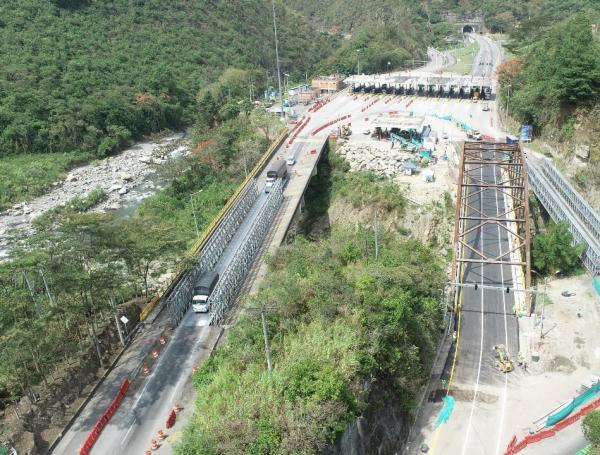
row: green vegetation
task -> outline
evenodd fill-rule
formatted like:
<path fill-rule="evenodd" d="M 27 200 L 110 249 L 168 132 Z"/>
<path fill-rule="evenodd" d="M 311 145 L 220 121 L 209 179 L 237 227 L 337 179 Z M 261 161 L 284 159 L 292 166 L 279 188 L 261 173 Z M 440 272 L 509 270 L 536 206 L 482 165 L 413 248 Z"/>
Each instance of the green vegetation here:
<path fill-rule="evenodd" d="M 216 80 L 227 67 L 235 67 L 252 71 L 244 86 L 244 96 L 248 95 L 250 82 L 254 80 L 257 93 L 261 93 L 265 85 L 265 68 L 274 73 L 272 15 L 269 1 L 166 2 L 158 0 L 139 2 L 117 0 L 110 2 L 25 0 L 14 4 L 3 2 L 0 6 L 0 53 L 3 57 L 0 78 L 0 156 L 20 153 L 85 151 L 101 156 L 114 152 L 147 133 L 168 128 L 179 128 L 194 121 L 198 108 L 197 94 L 202 88 Z M 333 42 L 327 35 L 316 33 L 299 14 L 278 4 L 277 10 L 280 32 L 282 70 L 289 73 L 304 74 L 329 53 Z"/>
<path fill-rule="evenodd" d="M 600 41 L 592 35 L 593 14 L 589 12 L 577 14 L 561 22 L 555 24 L 543 33 L 536 33 L 537 40 L 528 39 L 520 33 L 516 33 L 509 43 L 511 50 L 516 54 L 515 58 L 506 62 L 499 70 L 500 94 L 504 104 L 509 100 L 509 112 L 518 120 L 534 124 L 540 130 L 546 129 L 560 139 L 570 140 L 575 138 L 575 126 L 586 113 L 581 111 L 576 118 L 578 108 L 583 108 L 587 111 L 600 101 Z M 600 12 L 596 9 L 596 17 L 600 16 Z"/>
<path fill-rule="evenodd" d="M 586 415 L 582 423 L 583 431 L 586 438 L 590 443 L 590 455 L 600 455 L 600 410 L 595 410 Z"/>
<path fill-rule="evenodd" d="M 180 454 L 212 454 L 231 453 L 264 454 L 318 453 L 340 433 L 365 407 L 375 389 L 385 401 L 397 402 L 404 412 L 413 411 L 419 390 L 426 378 L 435 347 L 441 320 L 438 298 L 444 281 L 443 266 L 431 251 L 416 241 L 402 241 L 385 236 L 381 239 L 379 259 L 373 258 L 372 247 L 365 251 L 364 243 L 373 244 L 373 232 L 348 226 L 334 228 L 326 239 L 312 242 L 297 238 L 294 244 L 283 248 L 271 262 L 271 269 L 258 295 L 252 299 L 251 306 L 263 305 L 275 309 L 267 314 L 274 369 L 270 375 L 266 369 L 260 314 L 247 312 L 231 330 L 226 343 L 215 356 L 204 363 L 193 379 L 198 393 L 197 410 L 177 450 Z"/>
<path fill-rule="evenodd" d="M 0 166 L 0 210 L 4 210 L 16 202 L 20 202 L 44 194 L 54 183 L 62 180 L 68 170 L 78 164 L 88 160 L 91 155 L 83 153 L 56 153 L 54 154 L 38 154 L 16 155 L 2 158 Z"/>
<path fill-rule="evenodd" d="M 187 158 L 174 163 L 165 170 L 171 181 L 164 190 L 145 200 L 130 219 L 117 221 L 105 214 L 83 213 L 105 196 L 103 190 L 95 189 L 84 198 L 76 198 L 59 210 L 52 211 L 37 221 L 38 233 L 28 238 L 23 250 L 13 252 L 13 260 L 0 263 L 0 370 L 0 409 L 8 402 L 27 395 L 33 400 L 39 385 L 51 377 L 64 359 L 77 360 L 93 358 L 101 365 L 107 360 L 107 343 L 98 340 L 108 337 L 107 332 L 114 332 L 114 315 L 121 311 L 116 305 L 135 296 L 151 297 L 151 282 L 168 269 L 173 269 L 196 236 L 190 196 L 194 201 L 200 231 L 207 226 L 245 177 L 243 161 L 250 170 L 266 147 L 264 128 L 276 133 L 277 119 L 270 126 L 267 118 L 241 113 L 210 130 L 211 140 L 207 143 L 200 132 L 195 140 L 205 145 L 198 148 Z M 261 124 L 263 129 L 254 128 L 254 124 Z M 109 346 L 117 346 L 114 338 Z M 47 290 L 41 275 L 49 286 Z"/>
<path fill-rule="evenodd" d="M 585 248 L 585 244 L 572 245 L 573 238 L 568 229 L 568 225 L 565 221 L 557 224 L 553 223 L 548 227 L 547 232 L 536 235 L 533 240 L 532 249 L 532 254 L 533 268 L 543 275 L 551 275 L 559 271 L 563 274 L 567 275 L 577 270 L 580 266 L 579 256 Z"/>
<path fill-rule="evenodd" d="M 477 42 L 473 42 L 464 47 L 460 48 L 453 52 L 453 54 L 456 59 L 456 63 L 452 66 L 451 66 L 444 70 L 447 71 L 465 75 L 470 74 L 474 59 L 478 51 L 478 46 Z"/>
<path fill-rule="evenodd" d="M 345 38 L 339 48 L 319 67 L 322 72 L 336 71 L 348 74 L 356 73 L 359 59 L 361 72 L 368 73 L 381 72 L 411 66 L 414 58 L 422 60 L 426 57 L 426 49 L 428 45 L 442 46 L 446 37 L 454 31 L 454 27 L 449 26 L 439 14 L 431 13 L 425 4 L 408 0 L 395 1 L 387 0 L 370 1 L 368 9 L 361 0 L 336 0 L 324 3 L 315 2 L 310 0 L 286 0 L 287 5 L 298 10 L 311 21 L 317 24 L 321 29 L 333 34 L 342 34 Z"/>

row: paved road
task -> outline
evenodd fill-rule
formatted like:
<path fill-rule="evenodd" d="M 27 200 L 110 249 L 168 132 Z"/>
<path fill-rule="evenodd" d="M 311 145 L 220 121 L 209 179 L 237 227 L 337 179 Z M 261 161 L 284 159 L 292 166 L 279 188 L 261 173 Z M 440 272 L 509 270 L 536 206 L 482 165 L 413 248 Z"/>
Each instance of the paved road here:
<path fill-rule="evenodd" d="M 474 59 L 471 74 L 475 76 L 482 76 L 493 77 L 497 66 L 501 63 L 503 56 L 502 48 L 499 44 L 488 37 L 483 35 L 473 33 L 469 35 L 479 44 L 479 49 Z"/>

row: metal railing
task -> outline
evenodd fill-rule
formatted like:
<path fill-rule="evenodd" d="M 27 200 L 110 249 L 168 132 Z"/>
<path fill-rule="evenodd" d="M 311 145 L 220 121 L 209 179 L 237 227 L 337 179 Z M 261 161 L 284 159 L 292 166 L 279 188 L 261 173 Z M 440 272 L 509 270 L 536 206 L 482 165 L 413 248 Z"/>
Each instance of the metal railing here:
<path fill-rule="evenodd" d="M 574 244 L 579 243 L 583 243 L 587 246 L 582 254 L 581 259 L 586 268 L 594 275 L 600 271 L 600 242 L 584 227 L 589 225 L 582 221 L 580 212 L 573 210 L 571 206 L 562 195 L 563 191 L 567 193 L 570 191 L 576 192 L 569 184 L 570 190 L 564 187 L 562 191 L 556 186 L 560 185 L 554 180 L 546 177 L 546 173 L 531 160 L 528 160 L 528 175 L 530 186 L 533 191 L 551 217 L 556 222 L 566 221 L 569 225 L 569 229 L 573 237 Z M 554 169 L 556 173 L 564 183 L 562 176 Z"/>
<path fill-rule="evenodd" d="M 211 243 L 210 240 L 220 229 L 227 215 L 232 209 L 242 194 L 249 186 L 256 185 L 255 180 L 272 156 L 288 135 L 288 128 L 286 127 L 274 140 L 246 178 L 240 185 L 236 191 L 230 198 L 218 214 L 188 251 L 188 257 L 194 257 Z M 140 320 L 144 321 L 152 311 L 157 303 L 163 298 L 167 297 L 167 306 L 172 294 L 177 293 L 180 286 L 186 287 L 190 287 L 190 281 L 187 277 L 191 274 L 197 279 L 197 267 L 193 267 L 192 269 L 178 273 L 170 283 L 163 289 L 159 290 L 142 311 L 140 315 Z M 202 261 L 202 255 L 200 255 L 200 261 Z M 195 281 L 191 281 L 192 286 Z M 177 323 L 180 321 L 176 317 Z"/>
<path fill-rule="evenodd" d="M 271 189 L 265 203 L 260 209 L 252 225 L 235 254 L 228 267 L 222 276 L 209 299 L 210 310 L 212 315 L 211 324 L 217 324 L 221 322 L 227 310 L 235 299 L 257 254 L 283 200 L 283 187 L 282 180 L 278 180 Z"/>

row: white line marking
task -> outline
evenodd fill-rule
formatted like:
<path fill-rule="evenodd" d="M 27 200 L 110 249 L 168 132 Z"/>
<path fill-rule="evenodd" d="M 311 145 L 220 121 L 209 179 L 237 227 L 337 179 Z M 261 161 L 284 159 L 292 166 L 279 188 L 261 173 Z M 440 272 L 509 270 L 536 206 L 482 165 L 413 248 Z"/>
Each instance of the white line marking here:
<path fill-rule="evenodd" d="M 129 428 L 121 442 L 121 446 L 123 446 L 126 442 L 129 436 L 131 431 L 133 428 L 135 424 L 135 417 L 134 420 L 130 427 Z"/>
<path fill-rule="evenodd" d="M 504 387 L 502 395 L 502 403 L 500 423 L 498 427 L 498 435 L 495 453 L 500 453 L 501 451 L 500 446 L 502 438 L 506 409 L 507 395 L 508 381 L 508 377 L 506 373 L 504 373 Z M 503 291 L 502 294 L 504 319 L 505 339 L 505 344 L 508 354 L 508 335 L 506 309 L 506 295 Z M 503 253 L 502 249 L 501 234 L 500 226 L 497 224 L 498 236 L 499 255 L 501 258 Z M 502 284 L 504 285 L 504 265 L 500 265 L 500 268 Z M 504 212 L 507 208 L 506 193 L 502 192 L 504 203 Z M 498 195 L 496 191 L 496 205 L 497 213 L 499 213 Z M 497 184 L 497 178 L 496 169 L 494 169 L 494 184 Z M 506 233 L 509 237 L 510 234 Z"/>
<path fill-rule="evenodd" d="M 471 406 L 470 414 L 465 438 L 462 451 L 462 455 L 465 455 L 466 452 L 472 426 L 472 422 L 476 400 L 478 395 L 483 352 L 484 330 L 484 295 L 485 291 L 482 287 L 481 294 L 481 326 L 480 349 L 478 368 L 477 374 L 474 394 Z M 480 209 L 483 213 L 483 191 L 479 193 L 480 205 Z M 483 287 L 484 281 L 483 282 L 484 275 L 484 263 L 481 263 L 481 284 Z M 481 235 L 480 239 L 482 247 L 484 242 L 483 235 L 483 227 L 480 227 Z M 480 180 L 483 181 L 483 165 L 480 169 Z"/>

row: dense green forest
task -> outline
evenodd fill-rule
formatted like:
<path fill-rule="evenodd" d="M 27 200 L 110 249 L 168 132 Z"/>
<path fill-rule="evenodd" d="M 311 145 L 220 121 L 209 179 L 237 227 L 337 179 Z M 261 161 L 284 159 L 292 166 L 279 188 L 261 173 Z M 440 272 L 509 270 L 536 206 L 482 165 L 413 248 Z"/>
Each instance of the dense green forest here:
<path fill-rule="evenodd" d="M 120 304 L 135 296 L 141 296 L 144 303 L 156 286 L 149 285 L 168 269 L 176 270 L 185 251 L 195 240 L 195 229 L 190 198 L 193 194 L 195 206 L 202 208 L 197 217 L 199 228 L 204 229 L 216 215 L 267 147 L 265 131 L 270 129 L 269 138 L 273 137 L 281 126 L 257 111 L 250 114 L 241 112 L 210 130 L 211 142 L 184 159 L 171 163 L 163 172 L 169 174 L 170 183 L 165 189 L 146 199 L 130 219 L 116 220 L 109 214 L 85 213 L 93 199 L 102 197 L 102 192 L 92 191 L 87 198 L 75 197 L 69 205 L 48 212 L 36 221 L 37 233 L 28 237 L 22 247 L 12 252 L 11 260 L 0 262 L 0 409 L 23 396 L 29 396 L 33 403 L 40 394 L 40 384 L 45 384 L 46 393 L 52 394 L 59 384 L 48 385 L 67 361 L 70 365 L 82 361 L 103 365 L 118 345 L 115 339 L 114 315 L 127 311 L 131 319 L 138 315 Z M 71 380 L 81 388 L 85 387 L 76 376 Z M 202 140 L 204 132 L 199 131 L 194 138 L 198 141 Z M 113 342 L 106 340 L 112 332 Z"/>
<path fill-rule="evenodd" d="M 273 373 L 267 373 L 260 317 L 257 312 L 246 312 L 231 330 L 226 342 L 211 359 L 202 364 L 194 379 L 197 395 L 196 412 L 177 450 L 180 454 L 263 453 L 319 453 L 366 407 L 375 388 L 380 399 L 396 403 L 406 414 L 411 412 L 430 365 L 441 323 L 439 300 L 445 279 L 444 269 L 439 257 L 422 244 L 380 233 L 379 256 L 375 257 L 373 230 L 355 226 L 334 226 L 325 238 L 313 242 L 298 237 L 271 260 L 269 272 L 258 294 L 251 299 L 250 306 L 265 306 L 273 309 L 267 315 L 273 361 Z M 399 203 L 390 205 L 383 186 L 388 183 L 369 174 L 357 173 L 355 178 L 367 182 L 360 198 L 343 181 L 349 176 L 342 160 L 334 158 L 329 175 L 332 202 L 339 198 L 353 202 L 358 210 L 376 207 L 380 210 L 402 210 L 406 202 L 400 193 L 394 199 Z"/>
<path fill-rule="evenodd" d="M 226 68 L 235 67 L 250 70 L 243 94 L 249 96 L 250 83 L 254 83 L 255 93 L 262 93 L 269 70 L 272 84 L 275 65 L 271 5 L 268 0 L 188 1 L 167 2 L 158 0 L 139 1 L 117 0 L 109 2 L 94 0 L 24 0 L 0 3 L 0 135 L 0 157 L 16 153 L 85 151 L 101 156 L 114 152 L 144 134 L 166 128 L 179 128 L 194 122 L 198 111 L 197 95 L 206 85 L 215 82 Z M 282 71 L 302 76 L 329 54 L 336 40 L 324 33 L 316 33 L 300 15 L 278 4 L 278 15 Z"/>
<path fill-rule="evenodd" d="M 321 64 L 320 68 L 334 70 L 346 73 L 356 72 L 359 58 L 361 72 L 367 73 L 388 71 L 388 61 L 392 68 L 402 68 L 412 65 L 412 59 L 425 59 L 428 45 L 444 46 L 446 38 L 454 32 L 455 28 L 448 24 L 438 10 L 429 10 L 426 3 L 412 0 L 378 0 L 370 2 L 366 9 L 364 2 L 357 0 L 336 0 L 329 2 L 317 2 L 309 0 L 286 0 L 287 5 L 298 10 L 321 29 L 334 34 L 340 33 L 345 37 L 340 48 Z"/>

